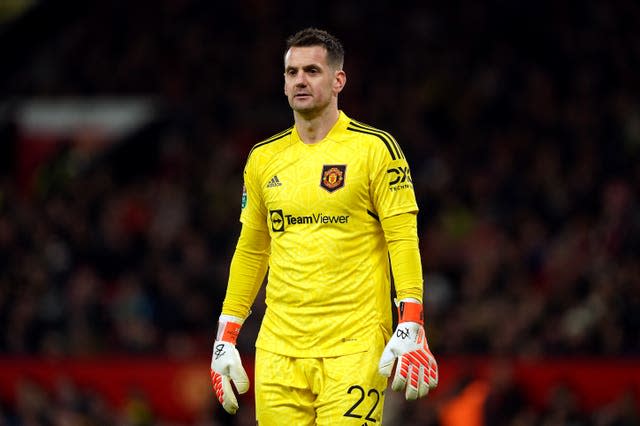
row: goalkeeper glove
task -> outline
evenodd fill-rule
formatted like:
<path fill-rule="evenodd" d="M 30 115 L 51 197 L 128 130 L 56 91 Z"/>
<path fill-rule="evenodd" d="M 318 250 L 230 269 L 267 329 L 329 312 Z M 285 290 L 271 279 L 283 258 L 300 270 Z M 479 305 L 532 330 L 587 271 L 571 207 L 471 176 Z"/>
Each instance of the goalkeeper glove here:
<path fill-rule="evenodd" d="M 398 311 L 398 326 L 383 352 L 378 366 L 380 374 L 390 377 L 396 358 L 400 359 L 392 382 L 392 390 L 397 391 L 405 390 L 405 396 L 407 400 L 413 400 L 427 395 L 430 389 L 436 387 L 438 382 L 438 370 L 436 360 L 429 349 L 423 325 L 423 313 L 422 304 L 414 299 L 405 299 L 399 302 Z"/>
<path fill-rule="evenodd" d="M 236 342 L 243 320 L 239 318 L 227 315 L 221 315 L 219 319 L 216 339 L 214 343 L 211 365 L 211 378 L 214 392 L 225 410 L 231 414 L 235 414 L 239 407 L 237 400 L 231 385 L 232 380 L 237 390 L 241 395 L 249 390 L 249 379 L 242 365 L 239 353 L 235 346 Z"/>

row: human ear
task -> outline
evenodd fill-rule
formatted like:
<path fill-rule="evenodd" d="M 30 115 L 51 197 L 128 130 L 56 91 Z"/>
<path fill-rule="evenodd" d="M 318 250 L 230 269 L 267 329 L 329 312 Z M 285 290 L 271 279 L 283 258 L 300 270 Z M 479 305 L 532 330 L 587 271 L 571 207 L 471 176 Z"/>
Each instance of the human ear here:
<path fill-rule="evenodd" d="M 333 84 L 333 89 L 336 94 L 340 93 L 343 89 L 346 84 L 347 79 L 346 74 L 343 70 L 337 70 L 339 71 L 335 71 L 334 83 Z"/>

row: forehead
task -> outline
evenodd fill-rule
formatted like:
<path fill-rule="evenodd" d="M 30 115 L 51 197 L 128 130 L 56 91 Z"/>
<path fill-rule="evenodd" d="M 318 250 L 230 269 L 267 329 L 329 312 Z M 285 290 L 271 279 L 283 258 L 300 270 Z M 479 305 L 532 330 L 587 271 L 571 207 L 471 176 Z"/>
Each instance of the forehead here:
<path fill-rule="evenodd" d="M 327 65 L 327 50 L 322 46 L 305 46 L 303 47 L 292 47 L 286 52 L 284 60 L 285 67 L 300 67 L 311 64 L 318 64 Z"/>

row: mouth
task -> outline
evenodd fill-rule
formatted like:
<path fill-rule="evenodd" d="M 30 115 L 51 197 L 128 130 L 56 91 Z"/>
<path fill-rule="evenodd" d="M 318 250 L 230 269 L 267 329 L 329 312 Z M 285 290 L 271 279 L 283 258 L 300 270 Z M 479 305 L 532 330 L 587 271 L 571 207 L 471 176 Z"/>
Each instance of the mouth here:
<path fill-rule="evenodd" d="M 294 98 L 299 99 L 305 99 L 311 97 L 311 95 L 306 93 L 299 93 L 295 95 L 294 94 Z"/>

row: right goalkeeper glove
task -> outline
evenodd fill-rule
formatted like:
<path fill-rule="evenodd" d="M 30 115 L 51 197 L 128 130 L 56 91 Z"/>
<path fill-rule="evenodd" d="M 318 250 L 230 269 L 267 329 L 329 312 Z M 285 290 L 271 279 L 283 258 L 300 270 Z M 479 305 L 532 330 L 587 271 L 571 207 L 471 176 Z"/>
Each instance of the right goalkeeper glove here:
<path fill-rule="evenodd" d="M 231 414 L 235 414 L 239 407 L 237 400 L 231 385 L 232 380 L 237 390 L 241 395 L 249 390 L 249 380 L 247 374 L 242 365 L 239 353 L 235 346 L 236 342 L 243 320 L 239 318 L 227 315 L 221 315 L 219 319 L 216 339 L 213 346 L 213 351 L 211 365 L 211 378 L 214 392 L 225 410 Z"/>
<path fill-rule="evenodd" d="M 397 358 L 398 362 L 391 388 L 395 391 L 405 390 L 405 396 L 407 400 L 413 400 L 427 395 L 430 389 L 435 388 L 438 383 L 438 369 L 436 361 L 429 348 L 427 341 L 423 324 L 423 311 L 422 304 L 414 299 L 405 299 L 399 302 L 398 311 L 398 324 L 396 330 L 383 351 L 379 364 L 379 372 L 384 376 L 389 377 Z"/>

